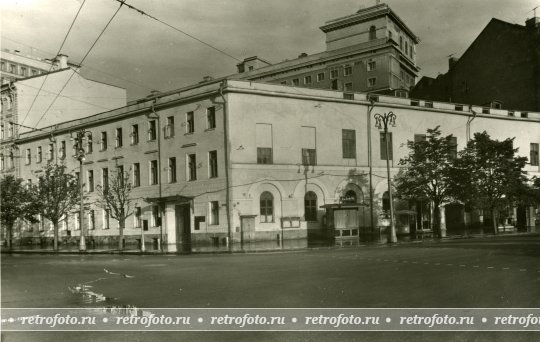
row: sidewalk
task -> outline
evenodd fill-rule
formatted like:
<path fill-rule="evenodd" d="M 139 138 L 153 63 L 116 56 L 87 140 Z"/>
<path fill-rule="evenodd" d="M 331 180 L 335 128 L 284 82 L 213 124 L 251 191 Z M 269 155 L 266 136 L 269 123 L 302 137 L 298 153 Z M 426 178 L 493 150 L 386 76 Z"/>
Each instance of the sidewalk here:
<path fill-rule="evenodd" d="M 123 251 L 119 251 L 115 246 L 101 246 L 93 248 L 88 247 L 84 253 L 79 252 L 78 246 L 64 246 L 58 251 L 54 251 L 51 246 L 44 247 L 36 246 L 16 246 L 9 250 L 5 247 L 1 247 L 0 252 L 3 254 L 74 254 L 78 255 L 85 254 L 89 255 L 94 254 L 118 254 L 141 255 L 152 255 L 199 254 L 219 254 L 242 253 L 278 252 L 291 251 L 297 251 L 315 249 L 330 249 L 349 248 L 372 247 L 380 247 L 434 243 L 442 243 L 467 240 L 472 241 L 490 240 L 502 237 L 540 237 L 540 232 L 508 232 L 497 235 L 489 234 L 454 235 L 439 239 L 435 238 L 427 238 L 416 240 L 408 238 L 400 238 L 395 245 L 388 245 L 385 240 L 370 242 L 361 242 L 357 240 L 340 241 L 333 244 L 314 244 L 308 245 L 307 240 L 288 240 L 284 242 L 282 246 L 275 241 L 264 241 L 260 242 L 246 243 L 242 247 L 238 242 L 229 247 L 224 245 L 215 246 L 209 245 L 192 246 L 191 251 L 182 251 L 181 246 L 171 245 L 163 245 L 163 252 L 155 248 L 150 244 L 145 245 L 146 249 L 144 253 L 139 249 L 132 245 L 128 245 Z"/>

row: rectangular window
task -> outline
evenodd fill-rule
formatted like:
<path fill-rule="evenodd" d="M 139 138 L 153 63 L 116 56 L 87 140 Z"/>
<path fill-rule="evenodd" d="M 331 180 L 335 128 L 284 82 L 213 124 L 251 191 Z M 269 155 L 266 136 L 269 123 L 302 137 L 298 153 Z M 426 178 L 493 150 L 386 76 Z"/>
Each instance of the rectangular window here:
<path fill-rule="evenodd" d="M 87 146 L 86 153 L 92 153 L 93 151 L 93 146 L 92 135 L 90 132 L 87 136 Z"/>
<path fill-rule="evenodd" d="M 273 150 L 272 148 L 273 144 L 272 124 L 264 124 L 256 124 L 256 135 L 257 157 L 257 164 L 273 164 Z"/>
<path fill-rule="evenodd" d="M 372 71 L 376 70 L 376 62 L 374 61 L 369 61 L 367 64 L 367 71 Z"/>
<path fill-rule="evenodd" d="M 342 129 L 342 146 L 343 158 L 353 159 L 356 158 L 356 137 L 355 130 Z"/>
<path fill-rule="evenodd" d="M 34 69 L 31 70 L 32 76 L 35 76 L 39 74 L 39 71 Z"/>
<path fill-rule="evenodd" d="M 186 133 L 193 133 L 194 131 L 194 123 L 195 125 L 194 118 L 194 113 L 195 112 L 191 111 L 187 113 L 186 114 Z"/>
<path fill-rule="evenodd" d="M 37 148 L 37 152 L 36 161 L 37 163 L 41 163 L 42 161 L 42 147 L 40 146 L 38 147 Z"/>
<path fill-rule="evenodd" d="M 138 144 L 139 142 L 139 129 L 138 124 L 135 124 L 131 126 L 131 144 L 134 145 Z"/>
<path fill-rule="evenodd" d="M 451 149 L 452 147 L 450 154 L 450 158 L 455 159 L 457 158 L 457 137 L 451 137 Z"/>
<path fill-rule="evenodd" d="M 154 185 L 158 184 L 158 167 L 157 160 L 153 160 L 151 161 L 150 162 L 150 180 L 149 178 L 150 185 Z"/>
<path fill-rule="evenodd" d="M 174 118 L 173 116 L 169 116 L 167 119 L 166 134 L 167 138 L 174 137 L 175 132 L 174 129 Z"/>
<path fill-rule="evenodd" d="M 109 229 L 110 227 L 110 218 L 109 211 L 106 209 L 102 211 L 103 227 L 103 229 Z"/>
<path fill-rule="evenodd" d="M 22 71 L 19 73 L 23 76 L 27 76 L 28 75 L 27 70 L 27 68 L 25 67 L 21 67 L 20 70 Z"/>
<path fill-rule="evenodd" d="M 2 123 L 0 126 L 0 139 L 4 139 L 5 137 L 4 130 L 4 126 Z"/>
<path fill-rule="evenodd" d="M 287 81 L 281 81 L 281 85 L 287 85 Z"/>
<path fill-rule="evenodd" d="M 60 158 L 62 158 L 62 159 L 66 158 L 66 143 L 65 141 L 61 141 L 59 153 L 60 154 Z"/>
<path fill-rule="evenodd" d="M 403 38 L 401 35 L 399 39 L 400 50 L 403 50 Z"/>
<path fill-rule="evenodd" d="M 219 223 L 219 202 L 217 201 L 211 201 L 210 204 L 210 220 L 209 224 L 212 225 L 218 225 Z"/>
<path fill-rule="evenodd" d="M 264 148 L 258 147 L 257 150 L 257 164 L 273 164 L 272 152 L 272 148 Z"/>
<path fill-rule="evenodd" d="M 208 153 L 209 165 L 209 178 L 214 178 L 218 177 L 218 172 L 217 155 L 217 151 L 211 151 Z"/>
<path fill-rule="evenodd" d="M 103 189 L 107 189 L 109 185 L 109 175 L 108 168 L 102 168 L 102 185 Z"/>
<path fill-rule="evenodd" d="M 197 174 L 196 169 L 197 171 L 196 159 L 196 155 L 194 154 L 189 154 L 187 157 L 187 177 L 188 181 L 195 181 L 197 178 Z"/>
<path fill-rule="evenodd" d="M 325 73 L 318 73 L 317 76 L 317 82 L 319 82 L 324 81 L 325 77 Z"/>
<path fill-rule="evenodd" d="M 386 148 L 386 144 L 385 133 L 381 131 L 380 136 L 380 154 L 381 160 L 387 160 Z M 387 133 L 389 137 L 388 142 L 389 160 L 393 160 L 392 136 L 392 135 L 391 131 Z"/>
<path fill-rule="evenodd" d="M 122 147 L 123 143 L 122 130 L 122 128 L 117 128 L 116 131 L 116 147 Z"/>
<path fill-rule="evenodd" d="M 13 137 L 14 133 L 14 124 L 11 122 L 9 122 L 8 125 L 8 137 Z"/>
<path fill-rule="evenodd" d="M 312 165 L 312 166 L 316 165 L 316 150 L 314 149 L 307 149 L 303 148 L 302 151 L 302 164 L 305 165 Z"/>
<path fill-rule="evenodd" d="M 140 163 L 134 163 L 133 166 L 133 186 L 135 187 L 139 187 L 140 185 Z"/>
<path fill-rule="evenodd" d="M 26 163 L 28 166 L 31 162 L 31 149 L 26 149 Z"/>
<path fill-rule="evenodd" d="M 51 161 L 54 159 L 54 144 L 49 144 L 48 151 L 48 160 Z"/>
<path fill-rule="evenodd" d="M 101 145 L 100 149 L 101 151 L 105 151 L 107 148 L 107 132 L 101 132 Z"/>
<path fill-rule="evenodd" d="M 216 127 L 215 106 L 214 108 L 213 106 L 208 108 L 207 109 L 207 128 L 210 129 L 215 129 Z"/>
<path fill-rule="evenodd" d="M 414 142 L 416 143 L 426 141 L 426 134 L 415 134 L 414 137 Z"/>
<path fill-rule="evenodd" d="M 376 84 L 376 78 L 374 77 L 372 78 L 368 78 L 368 87 L 374 87 Z"/>
<path fill-rule="evenodd" d="M 312 77 L 310 76 L 305 76 L 304 79 L 304 84 L 311 84 L 312 82 Z"/>
<path fill-rule="evenodd" d="M 10 64 L 9 72 L 13 74 L 16 74 L 17 72 L 17 66 L 14 64 Z"/>
<path fill-rule="evenodd" d="M 175 157 L 171 157 L 168 161 L 168 175 L 169 183 L 175 183 L 177 180 L 177 174 L 176 159 Z"/>
<path fill-rule="evenodd" d="M 530 164 L 533 166 L 538 166 L 539 164 L 539 144 L 537 143 L 531 143 L 530 146 Z"/>
<path fill-rule="evenodd" d="M 118 165 L 116 168 L 116 176 L 121 186 L 123 186 L 125 177 L 124 172 L 124 166 L 122 165 Z"/>
<path fill-rule="evenodd" d="M 89 192 L 93 192 L 94 190 L 94 175 L 93 170 L 88 170 L 87 173 L 88 191 Z"/>
<path fill-rule="evenodd" d="M 298 86 L 299 84 L 299 79 L 293 79 L 292 82 L 293 82 L 293 86 Z"/>
<path fill-rule="evenodd" d="M 330 79 L 334 79 L 338 78 L 339 72 L 339 70 L 337 69 L 332 69 L 330 72 Z"/>
<path fill-rule="evenodd" d="M 317 160 L 316 159 L 316 131 L 315 127 L 302 126 L 300 131 L 301 143 L 302 148 L 301 151 L 301 159 L 303 165 L 316 165 Z"/>
<path fill-rule="evenodd" d="M 344 76 L 348 76 L 352 75 L 352 67 L 350 66 L 346 66 L 344 69 Z"/>
<path fill-rule="evenodd" d="M 0 170 L 4 170 L 5 168 L 5 162 L 4 155 L 2 154 L 0 154 Z"/>
<path fill-rule="evenodd" d="M 159 214 L 159 207 L 157 206 L 152 206 L 152 226 L 154 227 L 161 226 L 161 222 Z"/>
<path fill-rule="evenodd" d="M 157 131 L 156 128 L 156 120 L 150 120 L 148 123 L 148 140 L 153 141 L 151 140 L 156 140 Z"/>
<path fill-rule="evenodd" d="M 134 212 L 134 228 L 140 228 L 142 225 L 142 212 L 141 207 L 135 207 Z"/>
<path fill-rule="evenodd" d="M 345 83 L 344 88 L 344 90 L 349 92 L 353 90 L 353 83 L 352 83 L 348 82 L 350 83 Z"/>
<path fill-rule="evenodd" d="M 95 212 L 94 210 L 90 210 L 89 215 L 89 229 L 91 230 L 95 230 Z"/>

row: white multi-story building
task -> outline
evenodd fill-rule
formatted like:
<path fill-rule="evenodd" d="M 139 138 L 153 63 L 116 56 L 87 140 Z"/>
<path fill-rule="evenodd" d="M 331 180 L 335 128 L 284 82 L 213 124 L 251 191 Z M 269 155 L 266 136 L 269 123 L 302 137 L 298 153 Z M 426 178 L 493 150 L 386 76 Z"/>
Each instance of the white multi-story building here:
<path fill-rule="evenodd" d="M 22 157 L 19 177 L 33 183 L 46 162 L 63 163 L 76 173 L 79 169 L 70 138 L 82 128 L 92 135 L 85 143 L 86 156 L 82 175 L 90 204 L 95 202 L 95 187 L 103 182 L 112 170 L 120 168 L 131 173 L 136 210 L 126 223 L 125 238 L 134 242 L 144 231 L 148 239 L 162 237 L 167 244 L 209 242 L 215 238 L 247 241 L 336 236 L 346 238 L 372 233 L 372 228 L 382 225 L 378 215 L 385 206 L 386 178 L 386 156 L 382 147 L 381 132 L 374 125 L 373 114 L 391 111 L 397 115 L 396 127 L 392 129 L 390 156 L 392 176 L 398 172 L 398 161 L 408 153 L 406 142 L 438 125 L 443 133 L 455 135 L 458 149 L 464 148 L 469 133 L 486 131 L 496 140 L 515 136 L 514 146 L 519 148 L 519 154 L 532 159 L 535 145 L 540 143 L 540 113 L 528 113 L 523 118 L 519 111 L 489 110 L 457 104 L 418 101 L 396 97 L 300 88 L 243 81 L 228 80 L 198 85 L 157 95 L 118 109 L 20 134 L 16 142 Z M 112 243 L 118 236 L 117 225 L 99 208 L 93 205 L 82 220 L 91 241 Z M 445 213 L 447 233 L 460 232 L 464 223 L 462 212 L 453 207 Z M 398 205 L 396 219 L 399 234 L 419 228 L 406 210 Z M 20 236 L 28 238 L 51 237 L 52 232 L 46 223 L 23 227 Z M 533 208 L 520 208 L 523 218 L 516 212 L 513 223 L 533 228 L 538 212 Z M 78 239 L 78 221 L 69 216 L 61 233 L 62 239 Z M 370 177 L 374 191 L 374 220 L 371 224 L 369 189 Z M 531 176 L 540 174 L 538 162 L 528 164 L 525 171 Z M 472 111 L 479 112 L 471 123 Z"/>

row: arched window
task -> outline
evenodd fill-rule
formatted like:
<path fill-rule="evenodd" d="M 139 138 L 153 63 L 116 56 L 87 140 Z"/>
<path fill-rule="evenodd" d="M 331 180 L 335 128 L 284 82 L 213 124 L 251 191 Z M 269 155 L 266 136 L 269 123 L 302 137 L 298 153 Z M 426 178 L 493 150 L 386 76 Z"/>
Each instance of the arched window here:
<path fill-rule="evenodd" d="M 273 207 L 273 195 L 269 192 L 266 191 L 261 194 L 260 199 L 260 222 L 274 222 Z"/>
<path fill-rule="evenodd" d="M 356 192 L 352 190 L 348 190 L 343 197 L 342 200 L 343 203 L 357 203 L 357 196 Z"/>
<path fill-rule="evenodd" d="M 304 208 L 305 210 L 305 220 L 308 221 L 317 221 L 317 196 L 314 192 L 310 191 L 305 194 Z"/>
<path fill-rule="evenodd" d="M 390 209 L 390 205 L 389 194 L 387 190 L 386 192 L 384 192 L 382 199 L 382 207 L 383 211 L 389 211 Z"/>
<path fill-rule="evenodd" d="M 376 39 L 376 28 L 375 26 L 371 26 L 369 32 L 369 40 L 373 40 Z"/>

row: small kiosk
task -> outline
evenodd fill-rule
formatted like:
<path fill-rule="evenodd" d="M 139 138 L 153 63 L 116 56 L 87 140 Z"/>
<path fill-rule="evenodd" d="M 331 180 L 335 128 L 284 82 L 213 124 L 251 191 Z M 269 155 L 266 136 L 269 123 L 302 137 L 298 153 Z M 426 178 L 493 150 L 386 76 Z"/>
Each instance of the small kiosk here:
<path fill-rule="evenodd" d="M 329 241 L 333 239 L 338 240 L 358 239 L 362 228 L 361 224 L 365 219 L 364 211 L 365 205 L 361 203 L 341 203 L 339 204 L 327 204 L 320 207 L 326 210 L 326 221 L 324 235 Z"/>

